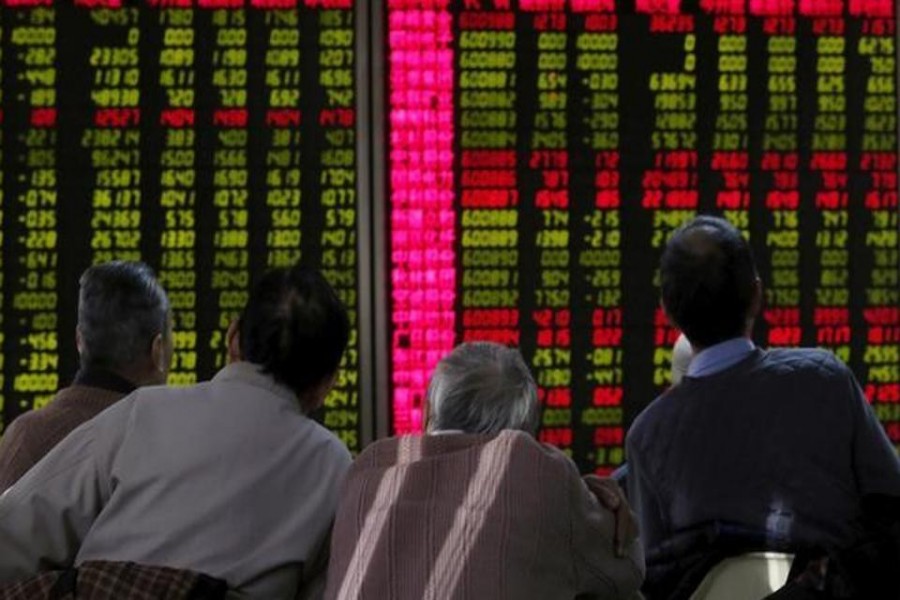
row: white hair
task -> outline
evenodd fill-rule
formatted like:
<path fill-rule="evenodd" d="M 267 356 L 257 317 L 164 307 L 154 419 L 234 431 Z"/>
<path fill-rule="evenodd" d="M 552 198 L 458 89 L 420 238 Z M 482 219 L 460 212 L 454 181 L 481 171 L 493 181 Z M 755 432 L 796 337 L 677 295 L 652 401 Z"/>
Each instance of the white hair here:
<path fill-rule="evenodd" d="M 485 342 L 472 342 L 459 345 L 439 362 L 433 374 L 426 394 L 428 431 L 457 430 L 467 433 L 493 434 L 505 429 L 521 430 L 535 435 L 539 424 L 539 409 L 536 384 L 519 351 L 495 343 Z"/>

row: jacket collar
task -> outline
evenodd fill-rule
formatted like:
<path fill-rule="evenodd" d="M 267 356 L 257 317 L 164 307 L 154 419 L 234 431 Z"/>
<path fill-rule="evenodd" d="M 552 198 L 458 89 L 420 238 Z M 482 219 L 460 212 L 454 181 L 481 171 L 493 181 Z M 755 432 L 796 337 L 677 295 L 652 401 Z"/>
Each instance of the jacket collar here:
<path fill-rule="evenodd" d="M 128 395 L 136 389 L 135 384 L 114 372 L 106 369 L 91 367 L 79 369 L 74 379 L 73 385 L 91 387 L 119 393 L 123 395 Z"/>
<path fill-rule="evenodd" d="M 694 356 L 689 365 L 686 375 L 693 378 L 709 376 L 725 370 L 741 361 L 748 356 L 755 350 L 755 346 L 750 339 L 743 337 L 738 337 L 716 344 L 705 349 Z"/>

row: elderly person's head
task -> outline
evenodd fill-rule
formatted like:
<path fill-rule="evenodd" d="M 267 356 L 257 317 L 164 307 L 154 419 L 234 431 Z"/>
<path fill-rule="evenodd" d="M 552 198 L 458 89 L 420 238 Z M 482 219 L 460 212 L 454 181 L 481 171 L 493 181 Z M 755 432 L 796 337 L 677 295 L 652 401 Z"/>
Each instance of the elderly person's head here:
<path fill-rule="evenodd" d="M 539 425 L 540 414 L 536 384 L 519 351 L 495 343 L 485 342 L 462 343 L 439 362 L 431 378 L 426 397 L 426 432 L 455 431 L 476 434 L 495 434 L 505 429 L 521 430 L 535 435 Z"/>
<path fill-rule="evenodd" d="M 699 216 L 680 227 L 670 238 L 662 255 L 660 271 L 662 286 L 662 303 L 670 319 L 686 336 L 696 351 L 736 337 L 748 336 L 761 304 L 761 286 L 750 246 L 737 229 L 725 219 L 709 216 Z"/>
<path fill-rule="evenodd" d="M 92 266 L 83 273 L 80 279 L 76 341 L 82 370 L 102 369 L 114 372 L 137 385 L 165 384 L 173 353 L 172 317 L 168 297 L 149 266 L 140 262 L 113 261 Z"/>

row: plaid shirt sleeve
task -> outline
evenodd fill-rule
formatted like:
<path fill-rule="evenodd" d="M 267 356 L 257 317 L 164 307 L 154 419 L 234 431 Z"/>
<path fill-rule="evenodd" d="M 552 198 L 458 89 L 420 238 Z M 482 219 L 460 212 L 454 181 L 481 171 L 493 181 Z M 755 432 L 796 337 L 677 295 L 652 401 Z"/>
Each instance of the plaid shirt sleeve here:
<path fill-rule="evenodd" d="M 185 600 L 224 600 L 227 589 L 226 582 L 192 571 L 172 568 L 143 565 L 129 562 L 89 561 L 74 569 L 62 571 L 49 571 L 17 583 L 0 587 L 0 600 L 68 600 L 74 598 L 89 598 L 93 600 Z"/>

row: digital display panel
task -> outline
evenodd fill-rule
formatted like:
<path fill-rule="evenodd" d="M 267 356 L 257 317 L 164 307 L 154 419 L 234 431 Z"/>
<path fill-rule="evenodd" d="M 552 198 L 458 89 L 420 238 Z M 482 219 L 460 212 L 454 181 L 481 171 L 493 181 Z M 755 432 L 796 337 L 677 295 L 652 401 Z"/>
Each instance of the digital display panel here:
<path fill-rule="evenodd" d="M 425 384 L 437 360 L 460 341 L 488 340 L 519 347 L 534 372 L 543 408 L 541 439 L 567 451 L 584 471 L 609 472 L 624 461 L 624 435 L 632 419 L 670 383 L 671 350 L 677 336 L 659 307 L 658 259 L 666 239 L 677 226 L 698 213 L 721 214 L 745 232 L 753 248 L 767 292 L 754 337 L 760 346 L 820 346 L 831 350 L 854 370 L 893 442 L 900 448 L 900 242 L 898 231 L 897 14 L 894 0 L 386 0 L 385 91 L 390 150 L 387 166 L 392 425 L 395 433 L 420 430 Z"/>
<path fill-rule="evenodd" d="M 207 379 L 225 364 L 225 328 L 245 304 L 252 277 L 267 268 L 302 263 L 322 269 L 351 313 L 351 340 L 338 381 L 320 418 L 354 451 L 360 448 L 360 380 L 357 122 L 357 9 L 350 0 L 74 0 L 6 0 L 0 3 L 0 88 L 2 260 L 2 358 L 2 422 L 7 424 L 20 413 L 44 405 L 78 370 L 74 339 L 79 274 L 90 264 L 111 259 L 142 260 L 154 267 L 172 302 L 175 322 L 175 352 L 170 384 L 183 385 Z"/>

